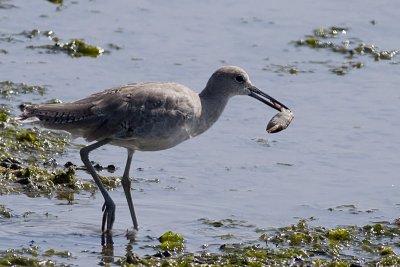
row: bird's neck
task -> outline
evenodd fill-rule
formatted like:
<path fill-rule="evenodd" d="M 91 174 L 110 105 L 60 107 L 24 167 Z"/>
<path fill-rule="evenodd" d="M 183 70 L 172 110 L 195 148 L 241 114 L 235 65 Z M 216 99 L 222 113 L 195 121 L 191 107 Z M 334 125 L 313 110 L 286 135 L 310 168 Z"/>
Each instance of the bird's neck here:
<path fill-rule="evenodd" d="M 210 93 L 205 90 L 199 94 L 201 105 L 201 112 L 199 116 L 196 121 L 196 127 L 195 135 L 201 134 L 208 129 L 215 123 L 222 113 L 230 97 L 226 96 L 216 95 Z"/>

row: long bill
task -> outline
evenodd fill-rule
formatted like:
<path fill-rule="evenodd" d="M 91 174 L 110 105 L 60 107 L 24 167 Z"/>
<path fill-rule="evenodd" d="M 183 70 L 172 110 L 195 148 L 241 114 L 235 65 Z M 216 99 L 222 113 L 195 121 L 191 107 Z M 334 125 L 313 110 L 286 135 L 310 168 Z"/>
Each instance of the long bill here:
<path fill-rule="evenodd" d="M 279 111 L 282 111 L 283 108 L 289 110 L 289 108 L 283 104 L 278 101 L 267 94 L 263 92 L 254 86 L 252 86 L 248 88 L 250 91 L 249 97 L 250 96 L 258 100 L 275 109 Z"/>

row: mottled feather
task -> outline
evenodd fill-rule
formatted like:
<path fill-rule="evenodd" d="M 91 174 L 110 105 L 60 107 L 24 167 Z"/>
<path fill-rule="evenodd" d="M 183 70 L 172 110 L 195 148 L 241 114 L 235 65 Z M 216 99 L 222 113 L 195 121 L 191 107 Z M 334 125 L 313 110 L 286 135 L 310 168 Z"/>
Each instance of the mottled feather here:
<path fill-rule="evenodd" d="M 187 139 L 191 136 L 188 130 L 193 122 L 193 118 L 201 111 L 193 105 L 200 101 L 198 95 L 182 85 L 175 83 L 138 83 L 112 88 L 72 103 L 33 105 L 25 108 L 22 118 L 37 117 L 44 127 L 65 130 L 74 135 L 82 136 L 89 141 L 100 140 L 106 138 L 111 138 L 115 144 L 137 150 L 155 150 L 164 149 L 176 145 L 175 139 Z M 153 138 L 155 143 L 150 143 Z"/>

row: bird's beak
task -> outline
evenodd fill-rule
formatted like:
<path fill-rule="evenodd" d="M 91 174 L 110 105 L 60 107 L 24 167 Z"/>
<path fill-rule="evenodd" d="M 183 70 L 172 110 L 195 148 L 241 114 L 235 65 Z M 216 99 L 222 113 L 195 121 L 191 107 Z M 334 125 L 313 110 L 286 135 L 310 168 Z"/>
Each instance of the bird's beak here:
<path fill-rule="evenodd" d="M 282 111 L 283 108 L 289 110 L 289 108 L 283 104 L 278 101 L 267 94 L 263 92 L 254 86 L 250 86 L 248 89 L 250 90 L 249 96 L 250 96 L 258 100 L 275 109 L 279 111 Z"/>

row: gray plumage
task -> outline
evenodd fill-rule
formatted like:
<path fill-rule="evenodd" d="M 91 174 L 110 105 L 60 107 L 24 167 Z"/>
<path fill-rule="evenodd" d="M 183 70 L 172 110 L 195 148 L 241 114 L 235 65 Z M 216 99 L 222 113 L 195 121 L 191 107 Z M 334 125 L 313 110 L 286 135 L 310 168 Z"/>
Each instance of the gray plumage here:
<path fill-rule="evenodd" d="M 196 134 L 193 130 L 193 125 L 201 113 L 199 106 L 200 100 L 197 94 L 182 85 L 174 83 L 140 83 L 138 84 L 130 84 L 98 93 L 78 101 L 70 103 L 27 106 L 23 114 L 22 118 L 36 117 L 44 127 L 55 129 L 65 130 L 76 136 L 83 136 L 88 142 L 110 138 L 110 143 L 135 150 L 146 151 L 160 150 L 172 147 Z"/>
<path fill-rule="evenodd" d="M 278 110 L 287 107 L 253 86 L 246 72 L 241 67 L 227 66 L 219 69 L 213 73 L 203 91 L 199 94 L 178 83 L 161 83 L 157 82 L 130 84 L 110 89 L 71 103 L 31 105 L 26 107 L 20 118 L 24 120 L 33 118 L 39 121 L 44 127 L 68 131 L 75 136 L 83 136 L 88 142 L 97 141 L 81 150 L 81 156 L 82 160 L 94 179 L 105 199 L 102 231 L 107 223 L 107 233 L 111 232 L 115 214 L 115 205 L 102 184 L 89 160 L 88 156 L 91 151 L 105 144 L 117 145 L 128 149 L 128 157 L 122 181 L 135 230 L 139 228 L 137 222 L 130 191 L 129 169 L 134 151 L 154 151 L 170 148 L 209 129 L 217 120 L 223 111 L 229 99 L 236 95 L 249 95 Z"/>

